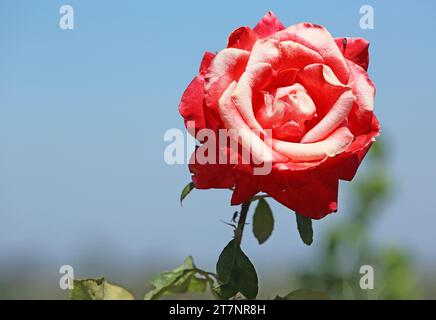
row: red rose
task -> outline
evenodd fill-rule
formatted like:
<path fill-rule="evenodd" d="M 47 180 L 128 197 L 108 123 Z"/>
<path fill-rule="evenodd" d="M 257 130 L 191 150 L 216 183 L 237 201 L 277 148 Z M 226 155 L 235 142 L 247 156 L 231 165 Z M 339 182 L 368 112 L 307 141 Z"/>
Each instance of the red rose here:
<path fill-rule="evenodd" d="M 200 67 L 199 75 L 194 78 L 184 93 L 179 109 L 186 122 L 195 120 L 195 130 L 210 129 L 217 132 L 221 129 L 246 129 L 262 133 L 266 128 L 271 134 L 270 144 L 259 139 L 253 149 L 269 149 L 272 155 L 272 169 L 268 175 L 255 175 L 251 164 L 190 163 L 190 169 L 196 189 L 235 187 L 231 201 L 233 205 L 244 203 L 260 191 L 265 192 L 290 209 L 314 219 L 319 219 L 337 210 L 338 180 L 352 180 L 360 163 L 379 132 L 378 122 L 373 113 L 375 88 L 367 74 L 369 42 L 360 38 L 333 38 L 324 27 L 309 23 L 302 23 L 285 28 L 273 13 L 269 11 L 253 29 L 242 27 L 232 32 L 229 38 L 227 47 L 216 54 L 206 52 Z"/>

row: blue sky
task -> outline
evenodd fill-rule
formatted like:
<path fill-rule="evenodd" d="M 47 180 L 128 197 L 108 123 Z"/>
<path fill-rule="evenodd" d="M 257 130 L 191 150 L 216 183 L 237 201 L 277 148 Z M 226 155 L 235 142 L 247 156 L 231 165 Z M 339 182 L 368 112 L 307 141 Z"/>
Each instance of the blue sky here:
<path fill-rule="evenodd" d="M 265 12 L 272 9 L 285 25 L 306 21 L 325 25 L 334 36 L 366 37 L 371 43 L 371 62 L 369 72 L 377 87 L 376 112 L 389 143 L 391 169 L 395 178 L 395 194 L 375 225 L 374 238 L 380 242 L 406 245 L 421 261 L 436 261 L 434 230 L 436 226 L 436 170 L 434 133 L 436 86 L 435 4 L 430 1 L 302 1 L 145 1 L 22 1 L 2 0 L 0 9 L 0 260 L 19 254 L 34 254 L 54 259 L 58 265 L 71 263 L 86 250 L 97 249 L 115 255 L 126 255 L 152 259 L 157 256 L 179 260 L 191 253 L 204 265 L 212 267 L 220 251 L 231 237 L 231 229 L 218 221 L 228 219 L 235 210 L 229 206 L 230 192 L 214 190 L 194 192 L 181 208 L 178 201 L 181 188 L 190 180 L 186 165 L 168 166 L 163 162 L 163 134 L 167 128 L 184 128 L 177 109 L 181 94 L 197 70 L 203 51 L 217 51 L 225 46 L 228 34 L 241 25 L 254 26 Z M 278 204 L 273 204 L 277 223 L 272 239 L 260 248 L 248 231 L 243 243 L 247 254 L 260 265 L 313 258 L 317 245 L 307 249 L 298 238 L 293 214 Z M 58 27 L 59 9 L 62 4 L 71 4 L 75 11 L 75 29 L 65 31 Z M 370 3 L 375 9 L 375 30 L 359 29 L 359 7 Z M 319 233 L 340 217 L 340 213 L 317 223 L 316 228 Z M 345 206 L 345 193 L 341 193 L 339 207 Z M 342 182 L 341 192 L 349 185 Z"/>

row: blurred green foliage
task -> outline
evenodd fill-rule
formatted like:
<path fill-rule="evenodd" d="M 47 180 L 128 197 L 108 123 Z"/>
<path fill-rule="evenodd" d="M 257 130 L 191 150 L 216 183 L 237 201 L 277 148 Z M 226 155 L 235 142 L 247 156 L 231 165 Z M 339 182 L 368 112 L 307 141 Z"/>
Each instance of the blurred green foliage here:
<path fill-rule="evenodd" d="M 418 299 L 422 297 L 417 278 L 410 258 L 407 252 L 400 248 L 385 247 L 379 243 L 374 243 L 370 238 L 371 227 L 376 221 L 381 211 L 381 207 L 391 195 L 393 181 L 389 174 L 386 147 L 384 140 L 378 140 L 372 147 L 365 159 L 366 167 L 352 184 L 352 188 L 348 195 L 349 212 L 344 213 L 347 217 L 329 229 L 323 237 L 317 239 L 321 246 L 317 260 L 313 263 L 314 267 L 297 275 L 298 286 L 302 288 L 319 290 L 327 293 L 330 297 L 340 299 Z M 373 267 L 374 273 L 374 289 L 362 290 L 359 285 L 359 281 L 362 276 L 359 272 L 361 265 L 369 265 Z"/>

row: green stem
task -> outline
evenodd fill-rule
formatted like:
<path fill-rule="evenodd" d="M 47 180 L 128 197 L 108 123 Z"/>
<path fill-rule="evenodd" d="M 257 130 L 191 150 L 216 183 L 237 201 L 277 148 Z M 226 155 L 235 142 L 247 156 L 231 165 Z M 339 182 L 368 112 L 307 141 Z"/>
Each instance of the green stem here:
<path fill-rule="evenodd" d="M 202 275 L 207 278 L 207 277 L 211 276 L 212 277 L 216 280 L 217 280 L 217 275 L 215 273 L 209 272 L 199 269 L 195 268 L 197 269 L 192 269 L 194 270 L 198 273 Z"/>
<path fill-rule="evenodd" d="M 248 212 L 251 203 L 251 199 L 241 205 L 241 209 L 239 217 L 237 226 L 234 232 L 234 237 L 236 241 L 236 245 L 240 246 L 241 242 L 244 228 L 245 225 Z"/>

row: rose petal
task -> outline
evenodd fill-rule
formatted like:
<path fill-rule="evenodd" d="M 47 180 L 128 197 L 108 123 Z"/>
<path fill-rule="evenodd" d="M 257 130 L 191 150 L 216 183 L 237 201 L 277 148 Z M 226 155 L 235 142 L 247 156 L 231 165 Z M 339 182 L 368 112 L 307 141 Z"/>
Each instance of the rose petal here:
<path fill-rule="evenodd" d="M 232 164 L 218 164 L 218 162 L 214 164 L 208 163 L 203 164 L 199 164 L 198 161 L 195 161 L 197 153 L 204 154 L 203 148 L 205 148 L 205 145 L 201 145 L 203 146 L 198 147 L 191 157 L 189 167 L 190 171 L 193 175 L 192 180 L 194 184 L 197 189 L 222 188 L 230 188 L 234 186 L 235 182 L 234 175 L 232 170 L 233 166 Z M 221 152 L 231 152 L 229 150 Z"/>
<path fill-rule="evenodd" d="M 319 63 L 324 63 L 324 59 L 320 55 L 320 54 L 313 50 L 308 48 L 305 46 L 293 41 L 284 41 L 280 42 L 282 54 L 282 59 L 280 69 L 294 68 L 301 69 L 310 64 Z"/>
<path fill-rule="evenodd" d="M 244 50 L 233 48 L 226 48 L 219 52 L 213 60 L 205 76 L 206 81 L 205 86 L 206 93 L 205 96 L 206 103 L 210 108 L 214 109 L 218 108 L 218 100 L 231 82 L 238 79 L 244 71 L 249 57 L 249 52 Z"/>
<path fill-rule="evenodd" d="M 337 160 L 337 166 L 339 174 L 339 178 L 345 180 L 351 181 L 355 175 L 360 164 L 363 159 L 377 136 L 379 135 L 380 129 L 378 121 L 375 116 L 373 116 L 371 126 L 371 131 L 367 134 L 358 136 L 352 144 L 347 148 L 346 152 L 339 156 Z"/>
<path fill-rule="evenodd" d="M 299 70 L 295 68 L 290 68 L 286 69 L 280 70 L 276 73 L 275 73 L 274 77 L 271 83 L 270 83 L 268 87 L 272 88 L 276 88 L 280 87 L 289 86 L 295 83 L 295 80 Z"/>
<path fill-rule="evenodd" d="M 252 100 L 253 91 L 259 91 L 269 84 L 273 77 L 273 71 L 270 64 L 264 63 L 258 63 L 249 67 L 241 76 L 232 96 L 232 98 L 240 113 L 250 128 L 258 131 L 258 133 L 263 133 L 264 131 L 255 117 L 253 109 Z"/>
<path fill-rule="evenodd" d="M 368 69 L 369 61 L 369 53 L 368 51 L 369 47 L 369 43 L 366 39 L 360 38 L 336 38 L 335 41 L 338 47 L 339 47 L 345 58 L 353 62 L 362 67 L 365 71 Z"/>
<path fill-rule="evenodd" d="M 309 143 L 319 141 L 323 139 L 333 132 L 337 128 L 341 125 L 348 115 L 353 105 L 355 98 L 351 90 L 348 90 L 343 93 L 336 102 L 334 106 L 330 110 L 324 118 L 314 127 L 305 134 L 300 143 Z"/>
<path fill-rule="evenodd" d="M 359 66 L 351 62 L 350 63 L 350 85 L 356 98 L 356 101 L 352 109 L 348 118 L 349 120 L 349 126 L 352 132 L 357 135 L 367 133 L 370 128 L 373 115 L 374 104 L 375 88 L 372 82 L 365 71 Z"/>
<path fill-rule="evenodd" d="M 330 67 L 322 64 L 311 64 L 300 70 L 297 76 L 297 82 L 301 83 L 308 92 L 310 96 L 315 103 L 317 110 L 318 119 L 322 119 L 334 105 L 339 97 L 346 91 L 350 90 L 350 87 L 342 84 L 334 74 Z"/>
<path fill-rule="evenodd" d="M 236 82 L 233 82 L 225 91 L 219 101 L 219 112 L 223 123 L 226 128 L 237 130 L 238 137 L 242 142 L 241 144 L 243 148 L 250 147 L 251 154 L 256 163 L 275 162 L 281 162 L 286 161 L 286 158 L 274 151 L 266 145 L 264 141 L 249 128 L 241 116 L 231 97 L 236 87 Z"/>
<path fill-rule="evenodd" d="M 259 37 L 264 38 L 270 36 L 270 35 L 282 30 L 285 29 L 285 28 L 279 20 L 272 11 L 268 11 L 270 12 L 266 13 L 255 27 L 254 30 L 257 34 Z"/>
<path fill-rule="evenodd" d="M 281 53 L 282 51 L 280 46 L 280 42 L 275 39 L 268 38 L 262 39 L 257 41 L 254 45 L 251 52 L 249 60 L 247 64 L 247 69 L 256 64 L 261 63 L 267 63 L 271 65 L 276 70 L 281 60 Z"/>
<path fill-rule="evenodd" d="M 361 162 L 367 153 L 373 142 L 371 138 L 366 146 L 362 149 L 352 154 L 348 154 L 338 166 L 338 177 L 343 180 L 351 181 L 354 177 Z"/>
<path fill-rule="evenodd" d="M 230 34 L 227 45 L 227 48 L 236 48 L 249 51 L 251 50 L 254 44 L 258 39 L 258 37 L 256 33 L 251 29 L 250 28 L 245 26 L 246 27 L 241 27 L 235 30 Z"/>
<path fill-rule="evenodd" d="M 297 213 L 315 219 L 320 219 L 330 213 L 337 211 L 338 179 L 334 172 L 323 170 L 313 170 L 308 172 L 306 171 L 293 172 L 289 174 L 274 171 L 271 176 L 266 176 L 262 185 L 262 190 L 270 195 L 276 200 Z"/>
<path fill-rule="evenodd" d="M 301 138 L 302 134 L 304 133 L 303 130 L 300 125 L 296 122 L 291 120 L 287 122 L 279 127 L 273 129 L 273 136 L 277 138 L 278 139 L 291 142 L 298 142 Z"/>
<path fill-rule="evenodd" d="M 305 144 L 288 142 L 276 140 L 273 140 L 273 149 L 293 161 L 311 161 L 320 160 L 329 157 L 333 157 L 346 150 L 348 146 L 352 143 L 354 137 L 346 127 L 340 127 L 325 140 L 318 142 Z"/>
<path fill-rule="evenodd" d="M 260 190 L 257 183 L 257 177 L 253 175 L 253 169 L 248 165 L 243 165 L 239 164 L 234 168 L 235 176 L 235 188 L 231 200 L 231 205 L 238 205 L 250 200 L 253 196 L 259 192 Z"/>
<path fill-rule="evenodd" d="M 205 116 L 203 107 L 204 97 L 204 77 L 200 75 L 194 78 L 188 86 L 185 91 L 181 99 L 179 106 L 179 111 L 183 118 L 184 118 L 185 124 L 189 121 L 195 121 L 195 129 L 198 130 L 205 128 Z"/>
<path fill-rule="evenodd" d="M 273 168 L 278 170 L 281 171 L 298 171 L 312 169 L 322 164 L 328 160 L 333 158 L 325 158 L 318 160 L 314 161 L 300 162 L 292 162 L 280 163 L 274 164 Z"/>
<path fill-rule="evenodd" d="M 309 23 L 301 23 L 289 27 L 275 34 L 273 37 L 282 41 L 291 40 L 299 43 L 319 53 L 327 65 L 332 69 L 339 80 L 344 84 L 348 83 L 349 70 L 344 57 L 331 35 L 324 27 Z"/>
<path fill-rule="evenodd" d="M 276 92 L 275 99 L 282 99 L 290 105 L 290 110 L 287 110 L 290 117 L 301 125 L 303 126 L 305 121 L 312 119 L 316 113 L 316 108 L 311 98 L 307 93 L 304 87 L 300 83 L 296 83 L 290 86 L 278 88 Z"/>
<path fill-rule="evenodd" d="M 214 53 L 206 51 L 202 59 L 199 71 L 201 73 L 199 74 L 204 74 L 208 69 L 211 64 L 212 61 L 216 55 Z"/>
<path fill-rule="evenodd" d="M 284 171 L 305 171 L 319 167 L 330 170 L 337 171 L 339 179 L 351 181 L 356 173 L 359 166 L 374 140 L 379 134 L 379 125 L 377 120 L 374 115 L 370 133 L 356 137 L 352 144 L 343 152 L 335 157 L 331 158 L 326 158 L 319 160 L 307 162 L 294 162 L 278 163 L 273 165 L 273 170 Z"/>

